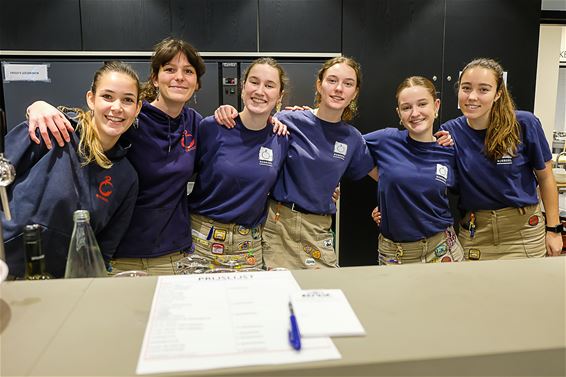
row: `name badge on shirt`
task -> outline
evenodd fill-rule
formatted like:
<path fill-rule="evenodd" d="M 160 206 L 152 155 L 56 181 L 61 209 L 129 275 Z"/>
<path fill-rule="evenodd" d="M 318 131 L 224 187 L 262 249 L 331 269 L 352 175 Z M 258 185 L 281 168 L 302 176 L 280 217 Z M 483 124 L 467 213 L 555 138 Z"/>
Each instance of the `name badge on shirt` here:
<path fill-rule="evenodd" d="M 273 161 L 273 150 L 269 148 L 265 147 L 260 147 L 259 156 L 259 164 L 265 166 L 270 166 L 271 168 Z"/>
<path fill-rule="evenodd" d="M 448 178 L 448 167 L 444 165 L 440 164 L 437 164 L 436 167 L 436 177 L 435 179 L 443 183 L 446 183 Z"/>
<path fill-rule="evenodd" d="M 347 153 L 348 146 L 347 145 L 347 144 L 336 141 L 334 147 L 334 152 L 333 156 L 336 158 L 338 158 L 344 160 Z"/>
<path fill-rule="evenodd" d="M 498 159 L 497 158 L 496 164 L 499 165 L 511 165 L 512 163 L 512 156 L 508 155 L 505 155 Z"/>

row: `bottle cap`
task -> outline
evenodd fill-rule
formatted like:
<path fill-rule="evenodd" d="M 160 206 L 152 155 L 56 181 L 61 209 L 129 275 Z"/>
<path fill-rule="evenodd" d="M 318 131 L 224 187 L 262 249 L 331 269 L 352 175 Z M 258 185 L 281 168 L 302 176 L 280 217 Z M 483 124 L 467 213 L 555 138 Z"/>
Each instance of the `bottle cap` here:
<path fill-rule="evenodd" d="M 89 211 L 87 210 L 76 210 L 74 213 L 73 217 L 74 221 L 89 221 L 90 219 Z"/>
<path fill-rule="evenodd" d="M 24 228 L 23 234 L 23 238 L 24 242 L 34 242 L 40 239 L 41 229 L 39 225 L 37 224 L 33 224 L 31 225 L 26 225 Z"/>

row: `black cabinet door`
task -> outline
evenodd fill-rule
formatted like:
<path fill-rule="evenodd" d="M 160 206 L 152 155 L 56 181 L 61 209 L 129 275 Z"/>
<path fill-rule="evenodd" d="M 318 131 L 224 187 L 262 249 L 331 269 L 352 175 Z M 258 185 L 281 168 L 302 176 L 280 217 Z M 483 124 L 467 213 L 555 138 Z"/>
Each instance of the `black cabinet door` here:
<path fill-rule="evenodd" d="M 267 52 L 324 52 L 341 52 L 342 0 L 259 0 L 259 50 Z"/>
<path fill-rule="evenodd" d="M 0 4 L 0 50 L 61 50 L 65 51 L 76 50 L 81 50 L 80 21 L 79 1 L 73 0 L 24 0 L 12 1 L 2 0 Z"/>
<path fill-rule="evenodd" d="M 387 127 L 394 127 L 398 125 L 399 120 L 395 110 L 396 106 L 395 91 L 399 83 L 408 76 L 417 75 L 425 76 L 432 80 L 442 76 L 444 25 L 444 0 L 415 1 L 411 0 L 350 0 L 344 2 L 343 54 L 357 59 L 362 66 L 363 78 L 359 101 L 359 115 L 354 122 L 358 129 L 364 133 Z"/>
<path fill-rule="evenodd" d="M 395 111 L 396 105 L 395 92 L 398 85 L 406 76 L 421 75 L 432 79 L 441 77 L 444 21 L 444 0 L 415 1 L 407 0 L 346 0 L 343 9 L 343 54 L 355 57 L 362 64 L 363 77 L 359 100 L 359 116 L 352 122 L 363 134 L 387 127 L 399 127 L 399 119 Z M 376 192 L 376 184 L 371 178 L 355 182 L 344 180 L 341 185 L 340 232 L 340 262 L 342 266 L 377 264 L 377 242 L 378 230 L 370 215 L 377 203 Z"/>
<path fill-rule="evenodd" d="M 468 62 L 477 57 L 490 57 L 500 62 L 508 73 L 508 86 L 519 109 L 533 111 L 535 91 L 540 20 L 541 0 L 446 0 L 446 22 L 445 53 L 443 82 L 442 113 L 441 120 L 445 121 L 461 115 L 457 105 L 457 97 L 455 88 L 460 72 Z"/>
<path fill-rule="evenodd" d="M 258 5 L 257 0 L 171 0 L 172 18 L 172 30 L 173 34 L 186 40 L 202 51 L 229 52 L 257 52 L 257 23 Z"/>
<path fill-rule="evenodd" d="M 169 0 L 122 0 L 118 1 L 108 0 L 81 0 L 82 33 L 84 50 L 103 51 L 151 51 L 154 45 L 162 39 L 171 34 Z"/>

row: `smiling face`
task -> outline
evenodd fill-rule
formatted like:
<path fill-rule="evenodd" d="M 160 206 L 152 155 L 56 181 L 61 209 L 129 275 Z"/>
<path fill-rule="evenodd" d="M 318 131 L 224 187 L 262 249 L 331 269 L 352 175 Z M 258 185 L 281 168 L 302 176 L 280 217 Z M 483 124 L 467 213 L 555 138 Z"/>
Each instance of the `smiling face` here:
<path fill-rule="evenodd" d="M 398 93 L 398 104 L 397 111 L 402 123 L 409 133 L 414 139 L 425 141 L 426 140 L 432 140 L 432 134 L 433 124 L 440 106 L 440 100 L 433 98 L 428 89 L 422 86 L 414 86 L 405 88 Z"/>
<path fill-rule="evenodd" d="M 250 70 L 244 83 L 241 97 L 245 107 L 251 114 L 270 114 L 282 97 L 282 93 L 280 75 L 277 69 L 267 64 L 255 64 Z"/>
<path fill-rule="evenodd" d="M 357 76 L 355 70 L 345 63 L 338 63 L 328 68 L 324 74 L 322 80 L 317 80 L 317 90 L 320 96 L 320 102 L 319 107 L 328 110 L 342 112 L 358 94 L 357 81 Z"/>
<path fill-rule="evenodd" d="M 460 79 L 458 94 L 458 102 L 463 115 L 467 118 L 470 125 L 477 129 L 484 129 L 488 127 L 491 112 L 494 102 L 498 100 L 501 94 L 498 90 L 495 72 L 487 68 L 477 66 L 465 70 Z"/>
<path fill-rule="evenodd" d="M 86 97 L 89 108 L 93 111 L 94 117 L 94 123 L 100 140 L 105 150 L 113 146 L 121 135 L 132 125 L 141 108 L 141 103 L 138 99 L 138 89 L 136 81 L 131 77 L 124 73 L 116 72 L 108 72 L 101 75 L 96 84 L 96 92 L 88 91 Z"/>
<path fill-rule="evenodd" d="M 183 106 L 192 96 L 198 88 L 198 80 L 195 68 L 192 66 L 184 53 L 179 52 L 174 58 L 160 67 L 157 77 L 152 78 L 153 84 L 159 91 L 159 98 L 169 105 Z"/>

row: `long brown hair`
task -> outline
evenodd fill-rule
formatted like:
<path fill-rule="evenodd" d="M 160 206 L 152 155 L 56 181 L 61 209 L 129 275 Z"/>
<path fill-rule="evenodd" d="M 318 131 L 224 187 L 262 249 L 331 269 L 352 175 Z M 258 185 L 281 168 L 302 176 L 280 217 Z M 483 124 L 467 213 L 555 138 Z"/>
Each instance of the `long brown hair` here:
<path fill-rule="evenodd" d="M 359 95 L 359 90 L 361 86 L 362 74 L 360 64 L 351 57 L 339 56 L 326 61 L 318 72 L 317 79 L 319 82 L 323 82 L 324 75 L 329 68 L 337 64 L 344 63 L 353 68 L 356 74 L 356 88 L 358 89 L 358 93 L 344 110 L 341 119 L 344 121 L 351 121 L 357 114 L 358 110 L 357 99 Z M 316 91 L 314 103 L 315 107 L 318 107 L 321 101 L 321 96 L 317 89 Z"/>
<path fill-rule="evenodd" d="M 489 124 L 486 133 L 484 145 L 484 152 L 487 157 L 492 160 L 496 160 L 506 155 L 515 156 L 519 145 L 521 141 L 520 136 L 520 127 L 517 121 L 515 111 L 516 107 L 504 81 L 503 76 L 503 69 L 501 65 L 493 59 L 487 58 L 477 58 L 466 65 L 462 72 L 460 78 L 470 68 L 478 67 L 488 69 L 492 71 L 495 77 L 497 85 L 496 91 L 500 94 L 499 99 L 494 102 L 490 113 Z M 460 88 L 460 81 L 457 86 Z"/>
<path fill-rule="evenodd" d="M 92 111 L 86 111 L 76 108 L 72 109 L 61 107 L 62 112 L 72 111 L 76 113 L 77 129 L 80 139 L 78 149 L 78 153 L 82 160 L 82 167 L 94 162 L 106 170 L 111 167 L 112 163 L 105 154 L 94 122 Z M 91 86 L 91 91 L 94 95 L 97 90 L 97 86 L 101 78 L 106 74 L 112 72 L 116 72 L 125 74 L 131 78 L 135 82 L 136 88 L 136 102 L 139 100 L 140 84 L 138 76 L 131 66 L 123 62 L 117 61 L 104 62 L 104 65 L 96 71 Z"/>
<path fill-rule="evenodd" d="M 197 49 L 184 40 L 168 37 L 154 46 L 154 52 L 152 56 L 150 67 L 150 73 L 147 81 L 143 86 L 141 94 L 141 98 L 149 102 L 155 101 L 158 95 L 158 91 L 152 81 L 157 78 L 160 69 L 172 59 L 180 52 L 184 54 L 189 62 L 195 69 L 197 76 L 197 85 L 196 92 L 201 88 L 201 78 L 204 74 L 206 70 L 205 64 Z"/>

